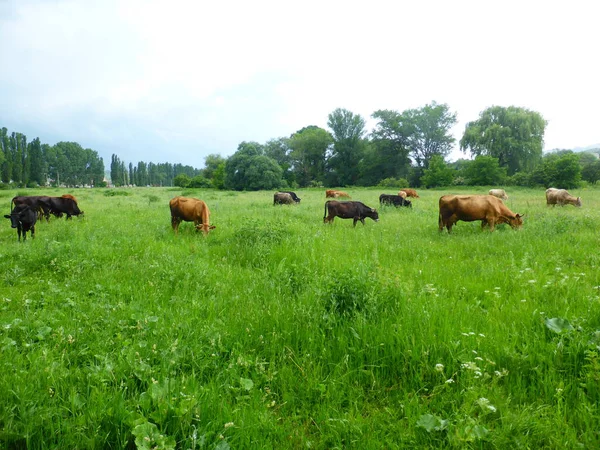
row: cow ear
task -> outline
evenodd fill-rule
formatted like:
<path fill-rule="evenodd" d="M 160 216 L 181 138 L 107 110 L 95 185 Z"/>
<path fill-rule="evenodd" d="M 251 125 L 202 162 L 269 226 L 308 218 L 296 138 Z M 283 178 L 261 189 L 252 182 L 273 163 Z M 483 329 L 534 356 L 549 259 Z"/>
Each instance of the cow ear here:
<path fill-rule="evenodd" d="M 525 216 L 525 214 L 516 214 L 517 219 L 518 218 L 521 218 Z"/>

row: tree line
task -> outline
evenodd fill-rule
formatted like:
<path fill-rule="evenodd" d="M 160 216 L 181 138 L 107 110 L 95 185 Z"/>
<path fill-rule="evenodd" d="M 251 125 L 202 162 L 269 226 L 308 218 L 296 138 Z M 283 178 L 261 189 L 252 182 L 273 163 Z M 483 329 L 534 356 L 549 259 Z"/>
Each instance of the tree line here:
<path fill-rule="evenodd" d="M 578 186 L 583 181 L 595 184 L 600 178 L 600 160 L 591 153 L 574 153 L 569 150 L 559 150 L 543 155 L 543 138 L 547 123 L 540 113 L 523 108 L 493 106 L 481 112 L 478 119 L 468 123 L 459 144 L 461 150 L 472 158 L 448 163 L 446 159 L 456 143 L 450 131 L 458 120 L 447 104 L 433 102 L 422 107 L 403 111 L 377 110 L 370 116 L 374 121 L 373 129 L 368 134 L 365 118 L 348 110 L 339 108 L 328 114 L 327 129 L 312 125 L 304 127 L 288 137 L 275 138 L 263 143 L 244 141 L 239 144 L 236 152 L 227 158 L 217 154 L 207 155 L 203 169 L 180 164 L 143 162 L 125 164 L 115 153 L 111 156 L 110 175 L 113 185 L 205 187 L 221 189 L 248 190 L 335 186 L 431 187 L 457 185 L 510 185 L 570 188 Z M 4 127 L 1 136 L 0 165 L 4 184 L 10 181 L 24 185 L 54 183 L 100 185 L 98 175 L 104 172 L 104 164 L 95 151 L 81 148 L 77 143 L 61 142 L 53 146 L 41 144 L 37 138 L 27 145 L 25 136 L 19 133 L 8 134 Z"/>

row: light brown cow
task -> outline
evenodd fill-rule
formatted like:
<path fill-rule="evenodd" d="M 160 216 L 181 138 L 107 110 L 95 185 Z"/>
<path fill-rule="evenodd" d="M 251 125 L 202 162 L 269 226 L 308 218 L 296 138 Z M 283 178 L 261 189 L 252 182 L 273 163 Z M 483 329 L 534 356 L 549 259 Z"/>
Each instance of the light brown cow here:
<path fill-rule="evenodd" d="M 203 230 L 202 231 L 206 236 L 209 231 L 216 227 L 209 224 L 210 210 L 204 201 L 194 198 L 189 198 L 181 196 L 178 196 L 170 200 L 169 204 L 171 213 L 171 220 L 172 226 L 176 234 L 178 233 L 178 228 L 181 221 L 194 222 L 197 231 Z"/>
<path fill-rule="evenodd" d="M 582 205 L 580 197 L 573 197 L 564 189 L 550 188 L 546 190 L 546 194 L 547 206 L 551 205 L 553 206 L 557 204 L 560 206 L 564 206 L 566 204 L 571 204 L 577 207 L 581 207 Z"/>
<path fill-rule="evenodd" d="M 407 194 L 406 192 L 401 190 L 401 191 L 398 192 L 398 196 L 403 197 L 401 198 L 405 199 L 407 198 Z"/>
<path fill-rule="evenodd" d="M 415 190 L 413 189 L 405 188 L 407 189 L 400 189 L 400 192 L 405 192 L 407 196 L 408 197 L 419 198 L 419 196 Z"/>
<path fill-rule="evenodd" d="M 439 230 L 442 231 L 445 226 L 450 234 L 453 225 L 459 221 L 471 221 L 482 220 L 482 228 L 489 224 L 490 232 L 494 230 L 496 224 L 507 223 L 513 228 L 518 228 L 522 226 L 523 222 L 521 214 L 516 214 L 509 210 L 501 200 L 493 196 L 487 195 L 444 195 L 439 200 Z"/>
<path fill-rule="evenodd" d="M 503 200 L 508 200 L 508 197 L 506 193 L 503 189 L 490 189 L 488 193 L 490 195 L 492 195 Z"/>
<path fill-rule="evenodd" d="M 295 203 L 290 193 L 284 192 L 278 192 L 274 194 L 274 201 L 273 205 L 275 205 L 280 204 L 278 205 L 288 204 L 290 205 Z"/>
<path fill-rule="evenodd" d="M 341 197 L 350 198 L 350 195 L 347 193 L 343 191 L 335 190 L 326 190 L 326 198 L 336 198 Z"/>

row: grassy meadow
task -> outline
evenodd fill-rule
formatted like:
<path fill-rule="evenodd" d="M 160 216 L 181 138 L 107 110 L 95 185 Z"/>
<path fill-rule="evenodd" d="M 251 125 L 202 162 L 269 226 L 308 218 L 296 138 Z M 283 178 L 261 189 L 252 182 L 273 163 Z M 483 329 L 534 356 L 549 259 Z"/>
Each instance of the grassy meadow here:
<path fill-rule="evenodd" d="M 480 230 L 480 223 L 458 222 L 451 235 L 438 232 L 438 198 L 445 193 L 486 193 L 488 188 L 421 190 L 411 209 L 378 208 L 379 193 L 396 193 L 393 189 L 348 189 L 352 197 L 380 210 L 380 222 L 367 219 L 365 226 L 336 218 L 332 225 L 323 225 L 324 189 L 298 189 L 300 205 L 273 207 L 273 192 L 232 192 L 162 188 L 56 190 L 0 190 L 0 202 L 6 215 L 13 195 L 75 195 L 86 217 L 37 222 L 35 239 L 19 242 L 7 218 L 0 229 L 0 449 L 203 449 L 586 448 L 600 448 L 600 187 L 570 191 L 582 197 L 583 207 L 546 207 L 543 189 L 507 189 L 509 209 L 526 214 L 521 231 L 500 224 L 494 233 Z M 169 199 L 180 194 L 205 199 L 211 210 L 211 223 L 218 227 L 205 238 L 184 221 L 177 236 L 170 226 Z"/>

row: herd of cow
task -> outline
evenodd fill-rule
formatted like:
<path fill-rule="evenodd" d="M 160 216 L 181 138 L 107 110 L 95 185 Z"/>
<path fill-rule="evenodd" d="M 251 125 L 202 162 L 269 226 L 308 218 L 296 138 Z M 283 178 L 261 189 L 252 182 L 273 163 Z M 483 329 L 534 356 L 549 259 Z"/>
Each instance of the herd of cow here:
<path fill-rule="evenodd" d="M 458 221 L 481 221 L 482 228 L 488 226 L 492 232 L 497 224 L 507 223 L 515 229 L 523 225 L 522 214 L 514 214 L 502 201 L 509 199 L 503 189 L 491 189 L 487 195 L 445 195 L 439 198 L 439 212 L 438 225 L 441 232 L 445 227 L 449 232 Z M 32 239 L 35 234 L 35 225 L 39 217 L 45 217 L 48 222 L 50 214 L 59 217 L 66 215 L 66 219 L 84 214 L 79 208 L 75 198 L 68 193 L 60 197 L 40 196 L 15 196 L 11 202 L 11 214 L 3 216 L 11 220 L 11 227 L 17 229 L 18 239 L 26 240 L 26 232 L 30 231 Z M 177 196 L 169 201 L 172 227 L 176 234 L 181 221 L 193 222 L 197 231 L 202 231 L 205 235 L 216 226 L 210 224 L 210 211 L 205 202 L 199 199 Z M 326 200 L 323 223 L 332 223 L 335 218 L 352 219 L 354 227 L 359 220 L 364 225 L 364 219 L 368 217 L 375 221 L 380 220 L 377 210 L 357 201 L 346 201 Z M 420 198 L 414 189 L 401 189 L 397 195 L 381 194 L 379 198 L 380 205 L 412 207 L 412 202 L 407 197 Z M 571 204 L 581 208 L 581 198 L 572 196 L 564 189 L 548 188 L 546 192 L 546 201 L 548 206 Z M 300 203 L 301 199 L 293 191 L 282 191 L 274 194 L 274 205 L 280 205 Z M 326 198 L 351 198 L 346 192 L 337 190 L 326 190 Z"/>

